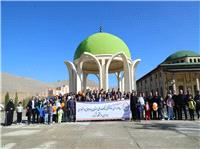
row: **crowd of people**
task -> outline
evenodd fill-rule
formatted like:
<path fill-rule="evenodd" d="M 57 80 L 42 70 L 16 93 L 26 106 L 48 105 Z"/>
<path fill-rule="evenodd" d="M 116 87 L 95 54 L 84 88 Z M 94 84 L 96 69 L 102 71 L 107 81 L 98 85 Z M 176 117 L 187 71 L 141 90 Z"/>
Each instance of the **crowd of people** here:
<path fill-rule="evenodd" d="M 151 91 L 147 97 L 144 93 L 139 93 L 139 96 L 137 96 L 136 92 L 132 91 L 130 98 L 130 107 L 132 114 L 132 120 L 139 120 L 143 119 L 150 120 L 162 120 L 166 119 L 171 120 L 182 120 L 183 118 L 183 112 L 184 114 L 184 119 L 187 120 L 188 118 L 188 112 L 189 110 L 190 120 L 195 120 L 194 113 L 196 110 L 197 118 L 198 120 L 200 116 L 199 114 L 200 108 L 200 94 L 198 90 L 194 98 L 193 97 L 188 90 L 184 95 L 183 90 L 180 90 L 178 95 L 174 90 L 173 94 L 171 91 L 168 92 L 166 97 L 164 98 L 158 95 L 158 94 L 157 90 L 153 96 L 152 92 Z"/>
<path fill-rule="evenodd" d="M 198 120 L 199 119 L 200 103 L 200 95 L 199 90 L 193 99 L 192 95 L 188 92 L 184 94 L 182 90 L 180 90 L 178 95 L 174 90 L 173 94 L 170 90 L 165 98 L 163 98 L 157 94 L 159 93 L 156 91 L 154 95 L 151 91 L 147 97 L 143 92 L 138 93 L 134 91 L 130 92 L 122 92 L 118 89 L 116 92 L 113 88 L 111 91 L 109 89 L 107 92 L 102 89 L 100 90 L 88 90 L 84 93 L 80 92 L 77 94 L 72 93 L 50 97 L 46 98 L 38 97 L 32 97 L 26 106 L 25 112 L 27 117 L 27 124 L 35 123 L 39 123 L 48 124 L 66 122 L 76 122 L 76 101 L 83 102 L 101 102 L 122 100 L 126 100 L 130 99 L 130 108 L 132 115 L 132 120 L 162 120 L 166 119 L 171 120 L 182 120 L 183 118 L 182 112 L 184 113 L 184 117 L 187 121 L 188 110 L 190 115 L 190 119 L 194 121 L 194 112 L 196 111 Z M 13 116 L 15 109 L 17 114 L 17 124 L 22 124 L 22 117 L 23 109 L 21 101 L 15 108 L 12 98 L 6 106 L 6 110 L 5 125 L 11 125 L 13 121 Z"/>
<path fill-rule="evenodd" d="M 45 98 L 37 97 L 33 97 L 29 100 L 27 104 L 24 112 L 26 113 L 27 120 L 27 124 L 31 124 L 37 123 L 48 124 L 66 122 L 75 122 L 75 105 L 76 107 L 75 100 L 75 96 L 74 94 L 68 95 L 70 94 L 63 96 L 62 95 Z M 24 110 L 21 102 L 20 101 L 16 107 L 15 107 L 12 98 L 8 103 L 5 110 L 6 112 L 5 121 L 5 125 L 11 125 L 13 122 L 13 115 L 16 108 L 17 120 L 17 124 L 22 124 L 22 116 L 23 110 Z"/>

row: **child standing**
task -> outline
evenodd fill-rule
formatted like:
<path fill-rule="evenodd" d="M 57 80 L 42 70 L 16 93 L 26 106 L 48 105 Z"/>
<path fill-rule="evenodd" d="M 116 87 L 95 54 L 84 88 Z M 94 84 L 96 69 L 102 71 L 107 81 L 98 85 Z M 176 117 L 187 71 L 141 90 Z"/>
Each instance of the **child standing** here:
<path fill-rule="evenodd" d="M 57 108 L 55 103 L 54 103 L 52 108 L 53 110 L 53 122 L 57 122 L 57 117 L 56 119 L 57 112 Z"/>
<path fill-rule="evenodd" d="M 194 120 L 194 113 L 196 105 L 196 101 L 195 103 L 194 99 L 192 99 L 192 95 L 189 95 L 189 99 L 188 104 L 189 112 L 191 120 Z"/>
<path fill-rule="evenodd" d="M 62 119 L 63 112 L 62 108 L 58 107 L 58 123 L 61 123 Z"/>
<path fill-rule="evenodd" d="M 146 120 L 150 120 L 150 106 L 148 102 L 149 101 L 146 101 L 145 108 L 145 116 Z"/>
<path fill-rule="evenodd" d="M 16 106 L 17 118 L 17 124 L 21 124 L 22 122 L 22 115 L 23 109 L 22 102 L 19 102 L 17 108 Z"/>

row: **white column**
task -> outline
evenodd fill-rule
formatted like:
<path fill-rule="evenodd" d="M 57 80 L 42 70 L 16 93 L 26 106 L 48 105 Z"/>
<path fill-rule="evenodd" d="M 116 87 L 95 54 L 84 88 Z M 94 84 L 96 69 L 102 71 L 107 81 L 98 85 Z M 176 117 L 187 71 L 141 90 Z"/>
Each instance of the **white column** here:
<path fill-rule="evenodd" d="M 173 74 L 172 79 L 172 85 L 173 91 L 177 92 L 176 91 L 176 83 L 175 79 L 176 81 L 175 74 Z"/>
<path fill-rule="evenodd" d="M 120 90 L 120 72 L 116 72 L 115 74 L 117 78 L 118 87 Z"/>
<path fill-rule="evenodd" d="M 176 82 L 174 78 L 172 81 L 173 84 L 172 85 L 173 91 L 177 92 L 176 91 Z"/>
<path fill-rule="evenodd" d="M 200 78 L 196 78 L 196 82 L 197 90 L 199 91 L 200 90 L 199 79 Z"/>
<path fill-rule="evenodd" d="M 141 60 L 142 59 L 137 59 L 133 61 L 132 62 L 131 68 L 132 66 L 131 74 L 132 82 L 131 80 L 132 90 L 136 90 L 135 91 L 137 90 L 136 81 L 136 76 L 135 72 L 136 74 L 136 69 L 138 65 Z"/>
<path fill-rule="evenodd" d="M 82 89 L 84 93 L 86 91 L 87 83 L 87 76 L 88 74 L 87 73 L 83 73 L 83 88 Z"/>
<path fill-rule="evenodd" d="M 124 79 L 124 74 L 125 73 L 121 72 L 119 74 L 119 87 L 121 92 L 125 91 L 124 90 L 124 82 L 123 77 Z"/>
<path fill-rule="evenodd" d="M 79 93 L 77 92 L 82 91 L 82 84 L 83 86 L 82 82 L 83 78 L 82 74 L 82 70 L 83 62 L 81 58 L 80 61 L 81 62 L 76 65 L 77 72 L 76 79 L 76 84 L 75 82 L 76 86 L 76 93 Z"/>
<path fill-rule="evenodd" d="M 122 81 L 120 77 L 119 82 L 119 88 L 122 93 Z"/>
<path fill-rule="evenodd" d="M 186 77 L 187 77 L 185 73 L 184 75 L 184 84 L 183 82 L 184 87 L 184 91 L 187 91 L 187 84 Z"/>
<path fill-rule="evenodd" d="M 76 69 L 73 63 L 69 61 L 68 61 L 63 62 L 65 63 L 68 69 L 69 75 L 69 92 L 76 92 L 76 83 L 75 83 L 77 79 L 77 75 L 76 77 L 77 73 Z"/>
<path fill-rule="evenodd" d="M 72 68 L 68 69 L 69 73 L 69 86 L 70 86 L 69 90 L 70 92 L 74 92 L 74 86 L 72 78 L 73 73 L 72 75 L 72 69 L 70 69 Z"/>
<path fill-rule="evenodd" d="M 102 73 L 102 77 L 101 75 L 102 81 L 102 87 L 100 88 L 103 88 L 106 92 L 108 89 L 108 69 L 107 71 L 106 66 L 105 59 L 102 59 L 101 63 Z"/>
<path fill-rule="evenodd" d="M 124 65 L 124 89 L 126 92 L 131 91 L 130 85 L 131 87 L 130 76 L 130 67 L 127 61 L 126 62 Z"/>
<path fill-rule="evenodd" d="M 121 90 L 120 88 L 121 92 L 124 92 L 124 74 L 123 77 L 121 79 Z"/>

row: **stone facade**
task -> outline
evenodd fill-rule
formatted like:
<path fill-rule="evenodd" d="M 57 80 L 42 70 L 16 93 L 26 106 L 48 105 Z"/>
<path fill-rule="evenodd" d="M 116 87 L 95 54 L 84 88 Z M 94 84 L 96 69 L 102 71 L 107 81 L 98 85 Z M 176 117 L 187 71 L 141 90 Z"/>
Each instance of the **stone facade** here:
<path fill-rule="evenodd" d="M 200 57 L 197 53 L 197 56 L 187 56 L 181 57 L 174 59 L 166 60 L 153 70 L 138 80 L 137 81 L 137 88 L 138 92 L 143 92 L 147 95 L 151 92 L 155 93 L 155 91 L 158 91 L 161 96 L 165 97 L 167 93 L 168 90 L 174 91 L 174 90 L 178 93 L 180 89 L 185 90 L 183 91 L 188 91 L 193 95 L 195 95 L 196 91 L 200 89 L 199 80 L 200 82 Z"/>

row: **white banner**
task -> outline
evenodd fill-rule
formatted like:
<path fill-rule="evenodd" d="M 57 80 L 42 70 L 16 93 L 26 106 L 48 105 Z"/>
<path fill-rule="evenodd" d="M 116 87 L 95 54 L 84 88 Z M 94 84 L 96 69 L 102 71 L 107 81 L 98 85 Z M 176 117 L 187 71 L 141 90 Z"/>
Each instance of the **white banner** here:
<path fill-rule="evenodd" d="M 125 100 L 121 101 L 103 102 L 76 102 L 76 121 L 93 120 L 99 120 L 118 119 L 129 119 L 130 117 L 130 100 Z"/>

